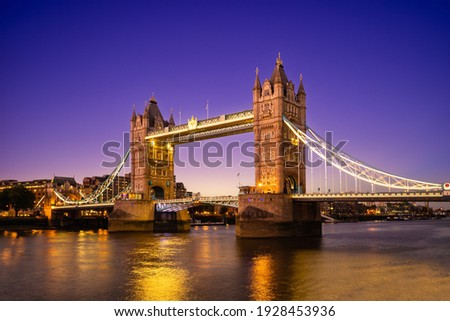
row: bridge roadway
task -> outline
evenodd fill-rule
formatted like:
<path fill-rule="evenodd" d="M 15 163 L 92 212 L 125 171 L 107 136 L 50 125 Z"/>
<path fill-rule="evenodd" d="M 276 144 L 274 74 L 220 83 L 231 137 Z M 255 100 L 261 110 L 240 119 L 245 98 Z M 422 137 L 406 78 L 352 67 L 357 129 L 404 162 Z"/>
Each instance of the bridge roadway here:
<path fill-rule="evenodd" d="M 394 201 L 414 201 L 435 202 L 450 201 L 450 192 L 396 192 L 374 193 L 341 193 L 315 194 L 292 194 L 291 196 L 294 201 L 339 202 L 371 202 Z M 205 197 L 163 200 L 157 200 L 156 208 L 160 211 L 171 211 L 177 209 L 183 209 L 189 207 L 190 204 L 199 203 L 203 203 L 218 204 L 227 206 L 238 207 L 238 196 L 228 196 L 222 197 L 218 196 L 216 197 Z"/>
<path fill-rule="evenodd" d="M 450 191 L 439 192 L 393 192 L 371 193 L 334 193 L 292 194 L 293 201 L 341 202 L 393 202 L 398 201 L 450 202 Z M 194 197 L 177 199 L 159 200 L 154 200 L 158 211 L 172 211 L 178 209 L 182 209 L 205 203 L 221 205 L 232 207 L 238 207 L 238 196 L 215 196 L 211 197 Z M 72 205 L 54 206 L 51 208 L 57 210 L 72 209 L 84 209 L 107 208 L 114 207 L 114 203 L 92 203 L 94 204 Z"/>

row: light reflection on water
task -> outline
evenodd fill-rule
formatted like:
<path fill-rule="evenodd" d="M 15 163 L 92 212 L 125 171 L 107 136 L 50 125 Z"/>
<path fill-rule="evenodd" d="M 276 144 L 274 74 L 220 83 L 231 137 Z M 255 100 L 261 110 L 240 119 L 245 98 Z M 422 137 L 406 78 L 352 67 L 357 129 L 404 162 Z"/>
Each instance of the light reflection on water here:
<path fill-rule="evenodd" d="M 274 285 L 273 274 L 273 259 L 271 254 L 261 254 L 263 255 L 258 255 L 253 258 L 252 266 L 250 270 L 250 276 L 251 280 L 250 285 L 250 297 L 252 300 L 267 301 L 274 300 L 275 298 L 276 290 Z"/>
<path fill-rule="evenodd" d="M 173 300 L 177 301 L 187 299 L 186 294 L 188 287 L 188 282 L 189 272 L 179 264 L 177 257 L 183 255 L 182 251 L 189 239 L 182 237 L 163 236 L 158 238 L 153 238 L 149 241 L 144 242 L 141 246 L 130 253 L 129 260 L 132 267 L 129 282 L 130 294 L 124 299 L 129 300 L 162 300 L 166 301 Z"/>
<path fill-rule="evenodd" d="M 240 239 L 235 237 L 234 227 L 197 227 L 187 234 L 111 233 L 106 230 L 71 232 L 49 230 L 5 231 L 0 233 L 0 300 L 296 300 L 450 300 L 450 218 L 440 221 L 357 223 L 324 225 L 322 239 L 256 239 Z"/>

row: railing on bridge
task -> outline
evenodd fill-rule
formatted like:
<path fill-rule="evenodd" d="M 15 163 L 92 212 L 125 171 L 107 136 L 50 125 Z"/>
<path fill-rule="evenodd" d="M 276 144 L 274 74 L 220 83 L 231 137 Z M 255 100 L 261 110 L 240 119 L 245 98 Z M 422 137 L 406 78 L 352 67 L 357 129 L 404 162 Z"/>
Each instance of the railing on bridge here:
<path fill-rule="evenodd" d="M 177 199 L 161 200 L 154 200 L 156 204 L 156 210 L 162 212 L 171 212 L 180 210 L 185 209 L 196 206 L 203 203 L 217 205 L 221 205 L 231 207 L 238 207 L 238 196 L 212 196 L 210 197 L 193 197 Z"/>
<path fill-rule="evenodd" d="M 199 120 L 193 117 L 187 122 L 189 123 L 171 127 L 167 127 L 160 130 L 151 132 L 145 139 L 150 140 L 156 139 L 174 143 L 186 142 L 195 139 L 214 138 L 228 133 L 234 133 L 234 134 L 251 131 L 253 128 L 253 110 L 244 110 L 246 111 L 223 115 L 203 120 Z"/>
<path fill-rule="evenodd" d="M 323 193 L 301 194 L 292 194 L 293 199 L 305 201 L 309 200 L 324 201 L 368 201 L 372 202 L 381 201 L 445 201 L 450 198 L 450 195 L 446 196 L 444 192 L 431 191 L 429 192 L 390 192 L 368 193 Z"/>

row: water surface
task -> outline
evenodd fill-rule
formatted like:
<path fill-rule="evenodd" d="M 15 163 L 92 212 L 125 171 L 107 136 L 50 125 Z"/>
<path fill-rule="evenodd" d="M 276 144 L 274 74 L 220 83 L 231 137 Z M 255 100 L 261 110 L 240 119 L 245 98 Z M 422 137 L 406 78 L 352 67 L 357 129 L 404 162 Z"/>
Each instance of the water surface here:
<path fill-rule="evenodd" d="M 187 234 L 109 233 L 105 230 L 72 232 L 49 230 L 37 230 L 21 232 L 5 231 L 0 233 L 0 300 L 264 300 L 450 300 L 450 219 L 422 221 L 325 224 L 322 239 L 262 239 L 252 240 L 236 238 L 234 227 L 197 227 Z"/>

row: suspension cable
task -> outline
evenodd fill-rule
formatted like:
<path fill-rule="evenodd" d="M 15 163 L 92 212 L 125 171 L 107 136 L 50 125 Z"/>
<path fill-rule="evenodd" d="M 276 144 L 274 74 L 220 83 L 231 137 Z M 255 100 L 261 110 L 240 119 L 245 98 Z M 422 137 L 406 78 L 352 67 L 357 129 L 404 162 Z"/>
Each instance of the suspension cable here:
<path fill-rule="evenodd" d="M 67 204 L 79 205 L 81 204 L 94 203 L 97 198 L 104 193 L 105 190 L 113 183 L 115 178 L 123 167 L 126 161 L 129 156 L 131 149 L 129 149 L 126 153 L 122 159 L 113 171 L 103 183 L 94 191 L 90 194 L 80 200 L 73 200 L 63 195 L 58 191 L 54 190 L 55 195 L 62 201 Z"/>
<path fill-rule="evenodd" d="M 415 180 L 414 180 L 391 174 L 377 169 L 364 163 L 341 151 L 337 151 L 336 147 L 326 141 L 316 133 L 308 126 L 307 131 L 308 135 L 291 122 L 283 115 L 283 121 L 294 134 L 317 155 L 325 161 L 332 164 L 332 166 L 360 180 L 376 185 L 391 188 L 407 190 L 441 190 L 443 185 Z M 330 161 L 328 155 L 332 156 Z"/>

